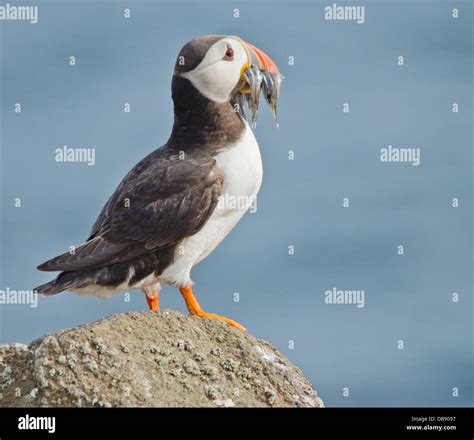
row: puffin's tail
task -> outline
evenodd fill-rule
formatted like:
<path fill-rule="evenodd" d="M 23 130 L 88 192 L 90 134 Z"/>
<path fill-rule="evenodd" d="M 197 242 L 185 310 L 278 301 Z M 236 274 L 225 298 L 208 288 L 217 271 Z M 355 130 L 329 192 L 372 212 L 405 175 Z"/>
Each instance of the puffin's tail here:
<path fill-rule="evenodd" d="M 39 286 L 34 289 L 35 292 L 39 294 L 49 295 L 53 295 L 68 289 L 72 284 L 70 281 L 60 280 L 59 277 L 47 283 Z"/>

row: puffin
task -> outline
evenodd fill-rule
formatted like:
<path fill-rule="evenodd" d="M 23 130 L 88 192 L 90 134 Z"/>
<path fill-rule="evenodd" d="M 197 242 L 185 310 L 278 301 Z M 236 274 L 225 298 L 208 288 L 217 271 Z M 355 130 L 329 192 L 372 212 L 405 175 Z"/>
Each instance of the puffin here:
<path fill-rule="evenodd" d="M 136 288 L 144 293 L 150 310 L 158 312 L 160 285 L 165 284 L 179 289 L 190 315 L 221 320 L 235 328 L 245 330 L 242 325 L 228 318 L 203 311 L 193 293 L 192 268 L 210 254 L 239 221 L 254 201 L 262 183 L 262 163 L 259 147 L 252 130 L 256 123 L 259 102 L 263 94 L 273 117 L 277 122 L 277 102 L 283 77 L 275 63 L 266 53 L 236 36 L 206 35 L 192 40 L 183 46 L 176 60 L 171 87 L 174 110 L 174 122 L 168 141 L 143 159 L 128 172 L 104 206 L 93 226 L 90 235 L 84 243 L 39 265 L 38 271 L 60 271 L 55 279 L 34 289 L 38 294 L 51 295 L 67 290 L 74 293 L 109 298 L 115 293 Z"/>

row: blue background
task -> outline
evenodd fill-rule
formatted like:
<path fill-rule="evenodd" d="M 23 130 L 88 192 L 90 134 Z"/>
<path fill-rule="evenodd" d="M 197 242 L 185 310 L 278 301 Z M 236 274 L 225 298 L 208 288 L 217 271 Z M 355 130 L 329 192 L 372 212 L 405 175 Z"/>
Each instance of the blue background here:
<path fill-rule="evenodd" d="M 125 173 L 140 159 L 166 141 L 172 125 L 171 78 L 174 62 L 183 43 L 203 34 L 236 34 L 270 54 L 285 75 L 280 102 L 280 130 L 275 127 L 266 108 L 262 108 L 256 133 L 264 160 L 264 180 L 255 214 L 247 214 L 219 248 L 193 271 L 197 296 L 206 310 L 226 315 L 244 324 L 253 335 L 270 341 L 304 371 L 328 406 L 471 406 L 473 393 L 472 311 L 472 7 L 469 1 L 338 1 L 338 5 L 365 5 L 365 24 L 324 20 L 324 7 L 334 2 L 246 1 L 193 2 L 109 1 L 40 1 L 38 24 L 0 21 L 1 139 L 1 258 L 0 289 L 30 289 L 51 279 L 51 274 L 35 271 L 37 264 L 83 241 L 101 208 Z M 144 295 L 132 291 L 130 303 L 120 294 L 107 301 L 65 293 L 40 299 L 39 306 L 0 305 L 0 342 L 27 342 L 46 333 L 120 312 L 145 309 Z M 379 150 L 385 146 L 421 148 L 421 165 L 379 162 Z M 366 290 L 365 307 L 324 304 L 324 291 L 334 288 Z M 54 162 L 56 147 L 95 147 L 96 165 Z M 165 287 L 161 296 L 161 306 L 186 312 L 178 291 Z M 460 208 L 451 208 L 452 197 L 460 198 Z M 131 18 L 123 19 L 123 8 L 131 8 Z M 452 19 L 451 10 L 459 7 L 460 18 Z M 460 302 L 452 302 L 452 292 L 460 292 Z M 343 196 L 350 198 L 350 208 L 342 207 Z M 459 103 L 460 113 L 450 111 L 453 102 Z M 350 103 L 350 113 L 341 112 L 344 102 Z M 405 66 L 397 66 L 398 55 L 405 57 Z M 397 255 L 398 244 L 405 246 L 405 255 Z M 13 112 L 17 101 L 22 104 L 22 113 Z M 76 56 L 76 67 L 68 64 L 70 55 Z M 295 160 L 288 161 L 288 150 L 295 151 Z M 126 102 L 131 104 L 131 113 L 122 112 Z M 14 207 L 15 197 L 21 197 L 21 208 Z M 288 255 L 288 245 L 295 246 L 295 255 Z M 452 387 L 459 388 L 459 397 L 452 397 Z M 344 386 L 350 389 L 349 397 L 342 396 Z M 240 8 L 240 18 L 234 18 L 234 8 Z M 234 302 L 234 292 L 240 292 L 240 302 Z M 405 349 L 396 349 L 401 338 Z M 287 64 L 292 55 L 296 64 Z"/>

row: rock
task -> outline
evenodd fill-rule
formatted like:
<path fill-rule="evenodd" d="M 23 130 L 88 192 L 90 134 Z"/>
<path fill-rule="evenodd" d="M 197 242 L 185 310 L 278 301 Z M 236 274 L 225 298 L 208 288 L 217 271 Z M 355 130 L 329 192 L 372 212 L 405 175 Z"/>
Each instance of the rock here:
<path fill-rule="evenodd" d="M 272 346 L 265 342 L 216 320 L 187 317 L 173 311 L 151 312 L 147 311 L 113 315 L 98 321 L 44 336 L 28 345 L 18 344 L 0 345 L 0 407 L 54 407 L 61 406 L 92 407 L 150 406 L 157 407 L 249 407 L 262 406 L 285 407 L 320 407 L 323 403 L 299 369 L 294 366 Z"/>

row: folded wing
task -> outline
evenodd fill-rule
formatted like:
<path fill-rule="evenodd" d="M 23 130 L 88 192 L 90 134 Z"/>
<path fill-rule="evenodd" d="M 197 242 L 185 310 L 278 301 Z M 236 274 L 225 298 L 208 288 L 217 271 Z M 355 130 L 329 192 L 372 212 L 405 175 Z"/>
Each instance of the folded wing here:
<path fill-rule="evenodd" d="M 38 266 L 39 271 L 69 271 L 98 268 L 116 263 L 129 261 L 164 247 L 176 245 L 185 238 L 194 234 L 201 229 L 216 207 L 223 183 L 223 175 L 217 167 L 214 159 L 200 153 L 188 154 L 183 159 L 179 154 L 173 155 L 165 154 L 165 147 L 156 151 L 144 159 L 127 174 L 101 212 L 93 227 L 89 239 L 74 250 L 55 257 Z"/>

